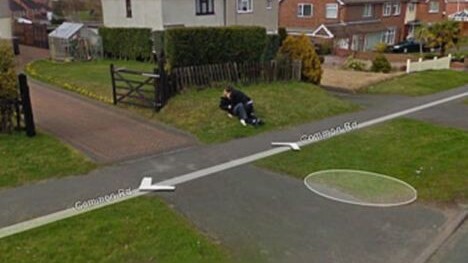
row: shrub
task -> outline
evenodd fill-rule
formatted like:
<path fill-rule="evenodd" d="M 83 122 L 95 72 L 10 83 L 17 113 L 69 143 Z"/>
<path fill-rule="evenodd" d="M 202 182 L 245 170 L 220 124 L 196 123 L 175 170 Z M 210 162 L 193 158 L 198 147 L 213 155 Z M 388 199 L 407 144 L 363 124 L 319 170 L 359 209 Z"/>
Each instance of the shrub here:
<path fill-rule="evenodd" d="M 11 132 L 13 128 L 14 104 L 8 103 L 3 103 L 6 101 L 17 98 L 17 86 L 15 69 L 14 56 L 11 45 L 5 41 L 0 41 L 0 132 Z"/>
<path fill-rule="evenodd" d="M 266 39 L 266 45 L 264 53 L 262 59 L 264 61 L 269 61 L 274 59 L 280 47 L 280 36 L 275 34 L 271 34 L 273 35 L 268 35 Z"/>
<path fill-rule="evenodd" d="M 386 52 L 388 48 L 387 44 L 382 42 L 379 42 L 379 43 L 375 45 L 374 50 L 375 52 L 382 53 Z"/>
<path fill-rule="evenodd" d="M 0 99 L 6 99 L 15 98 L 17 95 L 17 78 L 15 68 L 14 56 L 11 45 L 5 41 L 0 41 Z"/>
<path fill-rule="evenodd" d="M 99 29 L 99 33 L 102 38 L 105 57 L 120 59 L 127 59 L 145 61 L 152 59 L 152 48 L 153 48 L 151 39 L 152 37 L 151 29 L 147 28 L 109 28 L 103 27 Z"/>
<path fill-rule="evenodd" d="M 288 36 L 284 41 L 282 46 L 279 51 L 279 56 L 283 56 L 291 60 L 302 60 L 302 78 L 304 81 L 311 82 L 316 84 L 320 83 L 323 71 L 321 67 L 320 59 L 316 52 L 314 47 L 309 38 L 304 35 L 298 36 L 300 37 Z"/>
<path fill-rule="evenodd" d="M 256 62 L 261 60 L 265 50 L 267 36 L 265 28 L 252 26 L 234 26 L 230 27 L 205 27 L 177 28 L 167 29 L 164 38 L 164 48 L 169 68 L 186 66 L 221 63 L 232 62 Z"/>
<path fill-rule="evenodd" d="M 280 40 L 279 46 L 280 45 L 281 47 L 284 41 L 288 36 L 288 34 L 286 28 L 282 27 L 281 26 L 278 30 L 278 33 Z"/>
<path fill-rule="evenodd" d="M 354 56 L 349 56 L 344 63 L 343 68 L 356 71 L 366 71 L 366 64 L 363 62 L 359 60 L 354 58 Z"/>
<path fill-rule="evenodd" d="M 387 58 L 382 54 L 378 54 L 375 58 L 372 63 L 371 71 L 375 72 L 379 72 L 388 73 L 391 71 L 391 65 Z"/>

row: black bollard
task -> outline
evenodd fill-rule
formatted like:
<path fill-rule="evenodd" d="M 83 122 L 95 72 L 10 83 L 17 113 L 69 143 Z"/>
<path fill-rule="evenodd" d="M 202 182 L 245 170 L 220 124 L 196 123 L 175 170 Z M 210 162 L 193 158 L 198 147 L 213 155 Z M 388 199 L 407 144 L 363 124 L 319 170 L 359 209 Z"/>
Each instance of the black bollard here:
<path fill-rule="evenodd" d="M 19 77 L 19 85 L 21 98 L 21 102 L 23 107 L 23 111 L 26 129 L 26 133 L 28 137 L 34 137 L 36 134 L 34 121 L 32 108 L 30 96 L 30 92 L 28 84 L 26 75 L 24 74 L 20 74 Z"/>

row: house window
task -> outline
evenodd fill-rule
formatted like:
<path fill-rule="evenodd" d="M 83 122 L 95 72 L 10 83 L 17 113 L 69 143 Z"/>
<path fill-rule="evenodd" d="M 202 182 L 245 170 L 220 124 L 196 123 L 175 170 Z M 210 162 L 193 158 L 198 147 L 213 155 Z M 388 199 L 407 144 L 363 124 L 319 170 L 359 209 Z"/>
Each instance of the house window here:
<path fill-rule="evenodd" d="M 392 11 L 392 3 L 388 2 L 386 3 L 384 3 L 383 8 L 383 16 L 390 16 Z"/>
<path fill-rule="evenodd" d="M 430 1 L 429 4 L 429 13 L 438 13 L 439 11 L 439 2 L 437 1 Z"/>
<path fill-rule="evenodd" d="M 253 10 L 253 0 L 237 0 L 237 7 L 238 13 L 243 13 L 252 12 Z"/>
<path fill-rule="evenodd" d="M 363 17 L 372 17 L 373 11 L 373 5 L 371 4 L 365 4 L 364 6 L 363 13 Z"/>
<path fill-rule="evenodd" d="M 132 18 L 132 4 L 131 0 L 126 0 L 126 17 L 128 18 Z"/>
<path fill-rule="evenodd" d="M 408 3 L 408 9 L 410 12 L 414 12 L 415 10 L 415 4 L 413 3 Z"/>
<path fill-rule="evenodd" d="M 389 45 L 393 45 L 395 43 L 396 33 L 396 28 L 389 28 L 382 36 L 382 42 L 383 42 Z"/>
<path fill-rule="evenodd" d="M 266 8 L 268 9 L 272 9 L 273 7 L 273 0 L 266 0 Z"/>
<path fill-rule="evenodd" d="M 399 3 L 394 3 L 393 6 L 393 15 L 398 16 L 396 15 L 400 15 L 401 11 L 401 4 Z"/>
<path fill-rule="evenodd" d="M 353 35 L 352 37 L 351 46 L 351 50 L 356 51 L 358 51 L 360 48 L 361 37 L 358 35 Z"/>
<path fill-rule="evenodd" d="M 298 17 L 312 17 L 313 15 L 313 5 L 311 4 L 306 4 L 300 3 L 302 4 L 298 4 Z"/>
<path fill-rule="evenodd" d="M 196 8 L 196 15 L 209 15 L 214 14 L 214 0 L 195 0 Z"/>
<path fill-rule="evenodd" d="M 326 4 L 326 18 L 332 19 L 336 19 L 338 16 L 338 4 Z"/>

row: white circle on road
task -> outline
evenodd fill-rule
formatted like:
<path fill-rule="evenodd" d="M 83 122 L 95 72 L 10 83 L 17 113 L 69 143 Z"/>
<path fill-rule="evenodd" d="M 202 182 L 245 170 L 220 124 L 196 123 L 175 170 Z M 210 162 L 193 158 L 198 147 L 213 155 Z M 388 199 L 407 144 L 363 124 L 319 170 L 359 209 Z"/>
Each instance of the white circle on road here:
<path fill-rule="evenodd" d="M 332 170 L 327 170 L 311 173 L 304 180 L 305 185 L 313 192 L 325 198 L 344 203 L 363 206 L 378 207 L 391 207 L 407 205 L 413 202 L 417 199 L 417 190 L 409 184 L 396 178 L 385 175 L 372 172 L 353 170 L 343 170 L 336 169 Z"/>

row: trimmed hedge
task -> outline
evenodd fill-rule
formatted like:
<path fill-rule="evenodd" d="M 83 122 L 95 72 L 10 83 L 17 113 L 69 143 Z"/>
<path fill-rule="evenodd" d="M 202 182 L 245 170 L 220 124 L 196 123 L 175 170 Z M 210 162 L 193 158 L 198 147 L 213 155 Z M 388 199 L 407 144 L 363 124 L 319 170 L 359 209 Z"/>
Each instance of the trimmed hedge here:
<path fill-rule="evenodd" d="M 15 70 L 15 59 L 11 45 L 8 41 L 0 40 L 0 99 L 13 99 L 17 97 L 17 76 Z"/>
<path fill-rule="evenodd" d="M 147 28 L 108 28 L 102 27 L 99 31 L 100 36 L 102 36 L 104 55 L 109 58 L 138 60 L 143 61 L 149 61 L 152 57 L 152 51 L 153 45 L 151 40 L 152 36 L 151 29 Z"/>
<path fill-rule="evenodd" d="M 207 27 L 175 28 L 166 30 L 164 38 L 164 42 L 165 52 L 169 68 L 186 66 L 221 63 L 232 62 L 253 62 L 260 61 L 265 51 L 267 40 L 266 29 L 261 27 L 249 26 L 235 26 L 231 27 Z"/>
<path fill-rule="evenodd" d="M 275 59 L 277 53 L 280 47 L 281 43 L 281 39 L 280 35 L 276 34 L 271 34 L 273 35 L 268 35 L 266 39 L 266 45 L 262 60 L 265 61 L 269 61 Z"/>

